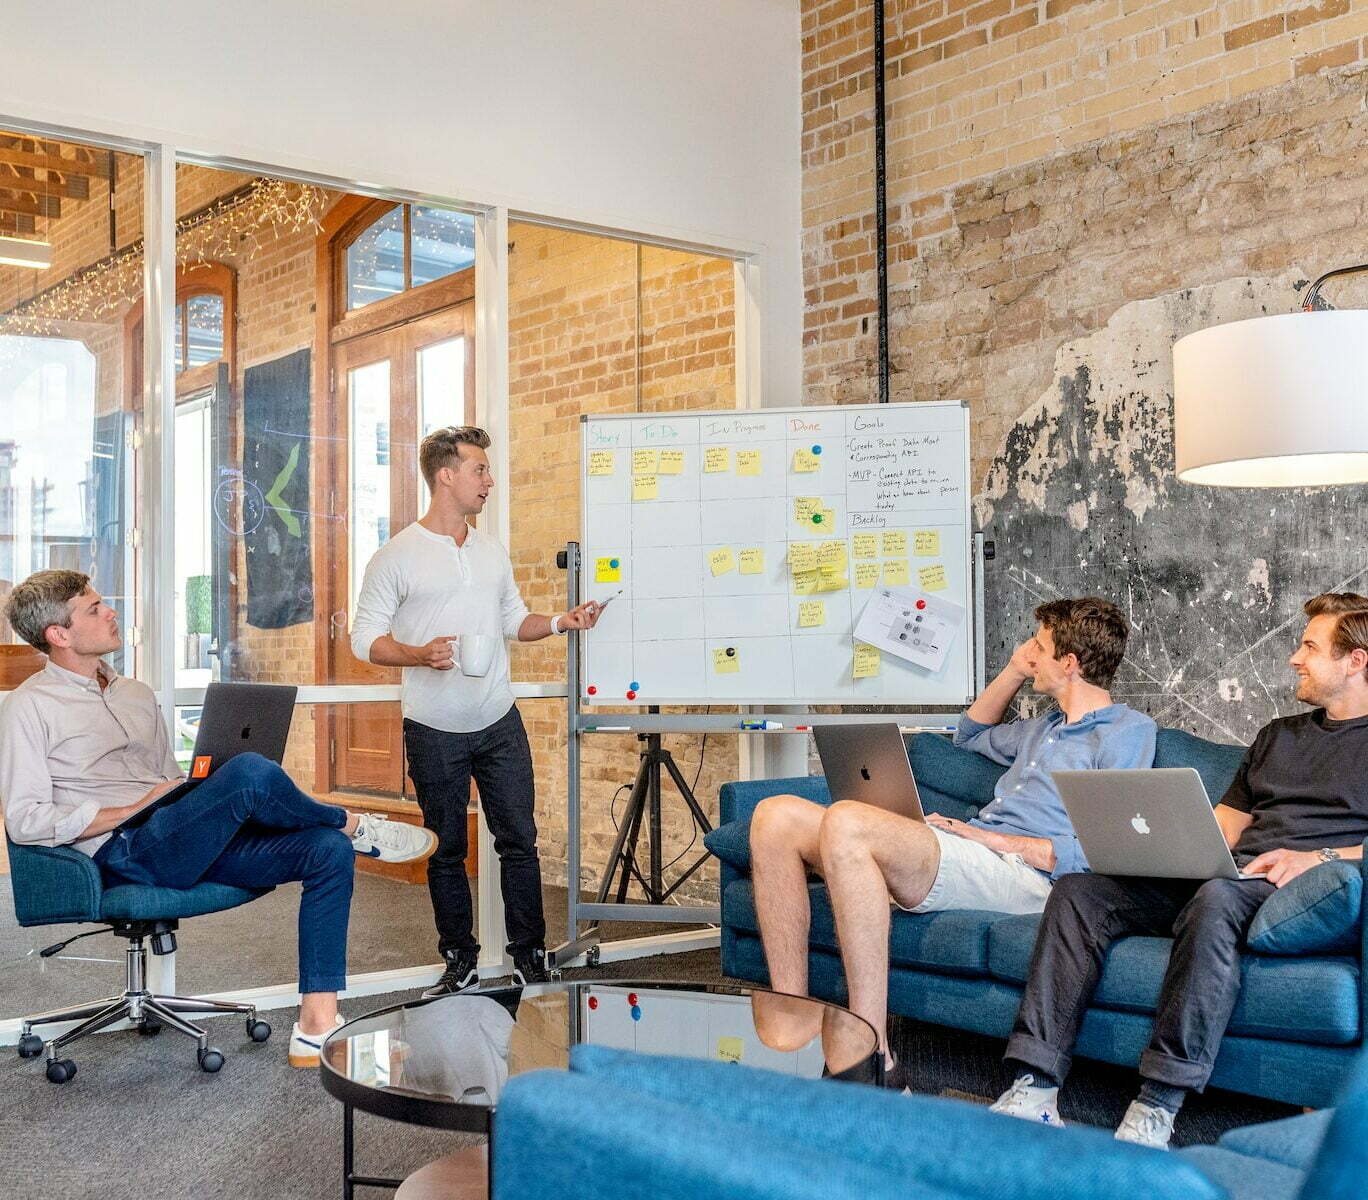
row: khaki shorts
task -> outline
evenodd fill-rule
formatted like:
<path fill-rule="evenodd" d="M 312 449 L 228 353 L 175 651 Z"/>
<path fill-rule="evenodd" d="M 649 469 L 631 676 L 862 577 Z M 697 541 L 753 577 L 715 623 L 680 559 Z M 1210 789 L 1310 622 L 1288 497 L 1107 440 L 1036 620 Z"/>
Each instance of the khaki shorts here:
<path fill-rule="evenodd" d="M 932 827 L 940 848 L 940 862 L 936 878 L 924 900 L 913 908 L 903 910 L 919 913 L 958 909 L 977 909 L 1013 914 L 1037 913 L 1043 910 L 1051 889 L 1051 879 L 1029 866 L 1019 854 L 1000 854 L 981 844 Z"/>

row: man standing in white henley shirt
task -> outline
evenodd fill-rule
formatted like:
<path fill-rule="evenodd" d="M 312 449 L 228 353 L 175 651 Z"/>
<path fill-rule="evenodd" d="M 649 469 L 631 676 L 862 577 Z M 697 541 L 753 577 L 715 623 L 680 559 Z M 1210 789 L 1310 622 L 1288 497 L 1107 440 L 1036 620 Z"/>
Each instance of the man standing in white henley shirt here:
<path fill-rule="evenodd" d="M 506 638 L 527 642 L 595 625 L 599 610 L 591 602 L 554 617 L 530 613 L 517 590 L 508 553 L 495 538 L 467 524 L 484 506 L 494 483 L 487 456 L 488 434 L 475 427 L 451 427 L 432 432 L 421 444 L 418 461 L 432 497 L 428 511 L 382 546 L 367 566 L 352 627 L 352 649 L 358 658 L 378 665 L 402 667 L 403 730 L 408 769 L 426 825 L 438 835 L 438 849 L 428 861 L 428 880 L 446 972 L 425 997 L 455 993 L 476 984 L 479 946 L 474 935 L 471 897 L 465 869 L 469 783 L 473 775 L 499 860 L 509 950 L 514 962 L 514 980 L 521 984 L 543 981 L 545 927 L 536 841 L 533 765 L 525 730 L 512 694 Z M 460 638 L 491 638 L 494 652 L 484 675 L 466 675 L 460 668 Z"/>

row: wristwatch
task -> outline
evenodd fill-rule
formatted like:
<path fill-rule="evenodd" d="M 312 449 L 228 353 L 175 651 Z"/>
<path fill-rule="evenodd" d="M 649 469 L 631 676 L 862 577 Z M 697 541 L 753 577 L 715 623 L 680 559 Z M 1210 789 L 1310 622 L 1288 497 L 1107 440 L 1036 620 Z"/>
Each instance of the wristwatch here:
<path fill-rule="evenodd" d="M 1341 860 L 1341 856 L 1337 850 L 1329 847 L 1325 847 L 1315 851 L 1322 862 L 1327 863 Z"/>

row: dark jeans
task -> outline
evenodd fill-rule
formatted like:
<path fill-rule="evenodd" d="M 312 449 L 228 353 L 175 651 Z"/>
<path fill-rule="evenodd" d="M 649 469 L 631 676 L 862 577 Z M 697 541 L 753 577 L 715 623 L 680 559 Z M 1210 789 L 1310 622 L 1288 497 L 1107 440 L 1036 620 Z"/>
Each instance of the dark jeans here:
<path fill-rule="evenodd" d="M 299 985 L 301 993 L 341 991 L 346 983 L 346 945 L 355 855 L 350 839 L 340 832 L 348 817 L 344 809 L 318 803 L 298 789 L 281 767 L 256 753 L 237 755 L 179 799 L 156 811 L 142 826 L 116 834 L 94 854 L 107 885 L 134 884 L 183 889 L 208 881 L 252 890 L 299 880 L 303 886 L 298 918 Z"/>
<path fill-rule="evenodd" d="M 470 781 L 473 775 L 499 860 L 509 952 L 543 948 L 545 931 L 534 815 L 534 776 L 529 744 L 517 706 L 491 726 L 472 733 L 447 733 L 405 718 L 403 724 L 408 773 L 413 782 L 425 823 L 438 837 L 438 846 L 426 865 L 441 953 L 477 950 L 470 890 L 465 868 Z"/>
<path fill-rule="evenodd" d="M 1069 1069 L 1073 1045 L 1102 970 L 1108 946 L 1125 935 L 1173 936 L 1174 943 L 1160 993 L 1151 1040 L 1139 1063 L 1143 1078 L 1201 1092 L 1208 1080 L 1241 987 L 1241 947 L 1256 910 L 1276 888 L 1262 880 L 1189 881 L 1073 874 L 1058 880 L 1046 905 L 1034 949 L 1027 983 L 1007 1050 L 1007 1057 L 1063 1080 Z"/>

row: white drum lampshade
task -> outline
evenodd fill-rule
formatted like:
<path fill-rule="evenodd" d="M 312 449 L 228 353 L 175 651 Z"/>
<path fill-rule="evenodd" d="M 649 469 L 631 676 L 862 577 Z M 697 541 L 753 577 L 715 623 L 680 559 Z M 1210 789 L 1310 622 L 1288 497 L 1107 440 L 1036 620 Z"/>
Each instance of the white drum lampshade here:
<path fill-rule="evenodd" d="M 1187 483 L 1243 487 L 1308 487 L 1368 482 L 1368 310 L 1293 312 L 1211 327 L 1180 339 L 1174 346 L 1174 428 L 1177 477 Z"/>

